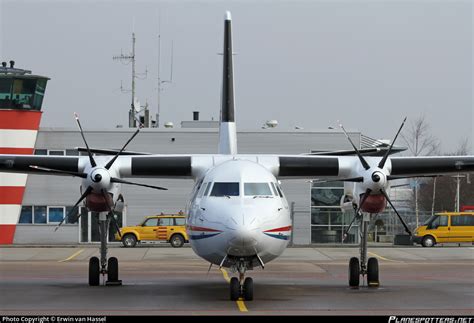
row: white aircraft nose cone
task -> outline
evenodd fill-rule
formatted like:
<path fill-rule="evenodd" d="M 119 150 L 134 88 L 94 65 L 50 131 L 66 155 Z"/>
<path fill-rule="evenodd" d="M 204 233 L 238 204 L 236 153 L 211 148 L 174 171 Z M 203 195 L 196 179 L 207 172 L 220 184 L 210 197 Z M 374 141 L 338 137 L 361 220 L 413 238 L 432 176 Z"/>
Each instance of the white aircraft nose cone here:
<path fill-rule="evenodd" d="M 256 247 L 258 243 L 258 231 L 249 227 L 243 226 L 238 226 L 235 230 L 231 231 L 231 237 L 229 240 L 229 254 L 240 256 L 246 256 L 255 255 L 256 251 Z"/>

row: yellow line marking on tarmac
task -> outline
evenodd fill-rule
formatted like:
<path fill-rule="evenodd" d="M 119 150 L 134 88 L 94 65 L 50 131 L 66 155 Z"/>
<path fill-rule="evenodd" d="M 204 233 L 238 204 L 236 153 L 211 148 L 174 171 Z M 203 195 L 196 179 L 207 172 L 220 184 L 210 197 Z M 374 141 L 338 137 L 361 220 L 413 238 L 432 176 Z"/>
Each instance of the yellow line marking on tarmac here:
<path fill-rule="evenodd" d="M 248 312 L 248 310 L 242 298 L 239 298 L 236 302 L 238 307 L 241 312 Z M 222 268 L 220 269 L 222 273 L 224 278 L 228 283 L 230 282 L 230 278 L 226 270 Z"/>
<path fill-rule="evenodd" d="M 391 262 L 400 263 L 404 263 L 401 261 L 399 261 L 388 259 L 372 252 L 368 252 L 368 254 L 378 258 L 382 260 L 388 261 Z"/>
<path fill-rule="evenodd" d="M 85 250 L 83 249 L 82 249 L 78 251 L 73 254 L 69 257 L 65 259 L 58 261 L 59 262 L 66 262 L 73 259 L 74 258 L 80 254 Z"/>
<path fill-rule="evenodd" d="M 243 312 L 248 312 L 248 309 L 247 309 L 245 304 L 242 298 L 238 298 L 240 299 L 236 301 L 236 302 L 240 311 Z"/>

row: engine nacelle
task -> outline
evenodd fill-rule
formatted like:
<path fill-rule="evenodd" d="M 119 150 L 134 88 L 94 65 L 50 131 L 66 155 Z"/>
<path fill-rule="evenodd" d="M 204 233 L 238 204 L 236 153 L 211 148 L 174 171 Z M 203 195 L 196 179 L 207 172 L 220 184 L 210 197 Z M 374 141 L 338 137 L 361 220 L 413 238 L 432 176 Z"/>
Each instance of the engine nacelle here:
<path fill-rule="evenodd" d="M 352 195 L 352 194 L 345 193 L 341 198 L 340 203 L 341 211 L 344 212 L 349 211 L 353 211 L 354 207 L 354 198 Z"/>

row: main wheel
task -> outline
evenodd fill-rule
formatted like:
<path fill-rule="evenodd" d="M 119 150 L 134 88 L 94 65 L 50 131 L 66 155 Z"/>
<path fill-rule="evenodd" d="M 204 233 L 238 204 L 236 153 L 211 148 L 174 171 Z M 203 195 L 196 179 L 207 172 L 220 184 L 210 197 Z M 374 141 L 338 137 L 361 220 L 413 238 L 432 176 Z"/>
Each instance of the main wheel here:
<path fill-rule="evenodd" d="M 91 257 L 89 261 L 89 285 L 92 286 L 98 286 L 100 282 L 100 266 L 99 259 L 96 257 Z"/>
<path fill-rule="evenodd" d="M 108 281 L 113 282 L 117 282 L 118 280 L 118 259 L 115 257 L 110 257 L 108 260 L 108 265 L 107 269 Z"/>
<path fill-rule="evenodd" d="M 354 257 L 353 256 L 350 260 L 349 265 L 349 286 L 352 287 L 357 287 L 359 286 L 360 274 L 360 266 L 358 258 Z"/>
<path fill-rule="evenodd" d="M 435 239 L 431 236 L 427 235 L 429 236 L 425 236 L 422 241 L 422 246 L 425 247 L 433 247 L 436 243 Z"/>
<path fill-rule="evenodd" d="M 369 287 L 375 287 L 379 286 L 379 269 L 378 262 L 377 258 L 371 257 L 368 261 L 367 281 Z"/>
<path fill-rule="evenodd" d="M 137 239 L 134 234 L 126 234 L 122 239 L 122 244 L 126 247 L 135 247 L 136 243 L 137 243 Z"/>
<path fill-rule="evenodd" d="M 240 295 L 240 285 L 239 281 L 236 277 L 232 277 L 230 281 L 230 297 L 231 301 L 236 301 L 239 299 Z"/>
<path fill-rule="evenodd" d="M 172 247 L 177 248 L 182 247 L 184 244 L 184 240 L 183 236 L 179 234 L 176 234 L 172 236 L 170 240 L 170 243 Z"/>
<path fill-rule="evenodd" d="M 252 301 L 253 299 L 253 279 L 249 277 L 245 278 L 243 286 L 243 294 L 244 300 L 248 301 Z"/>

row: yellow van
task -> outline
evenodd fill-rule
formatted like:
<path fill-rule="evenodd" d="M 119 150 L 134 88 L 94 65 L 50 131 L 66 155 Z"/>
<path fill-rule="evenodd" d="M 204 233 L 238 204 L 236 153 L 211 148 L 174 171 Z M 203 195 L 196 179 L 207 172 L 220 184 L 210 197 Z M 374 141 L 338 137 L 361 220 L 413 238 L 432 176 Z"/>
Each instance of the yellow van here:
<path fill-rule="evenodd" d="M 188 242 L 188 237 L 185 229 L 186 219 L 184 215 L 176 215 L 172 214 L 168 215 L 162 214 L 160 215 L 150 216 L 146 217 L 142 223 L 136 226 L 124 227 L 120 229 L 121 239 L 117 232 L 115 235 L 115 239 L 121 241 L 125 247 L 135 247 L 137 243 L 145 241 L 166 241 L 170 243 L 172 247 L 182 247 L 185 242 Z"/>
<path fill-rule="evenodd" d="M 424 247 L 431 247 L 438 243 L 455 243 L 474 242 L 474 212 L 445 212 L 436 214 L 429 218 L 424 224 L 424 225 L 417 228 L 414 233 L 413 242 L 420 244 Z"/>

